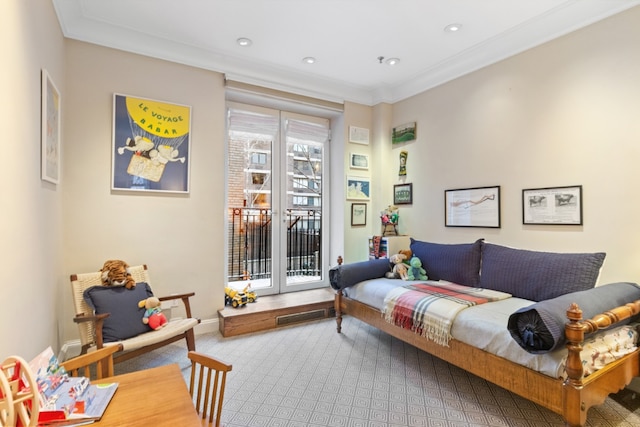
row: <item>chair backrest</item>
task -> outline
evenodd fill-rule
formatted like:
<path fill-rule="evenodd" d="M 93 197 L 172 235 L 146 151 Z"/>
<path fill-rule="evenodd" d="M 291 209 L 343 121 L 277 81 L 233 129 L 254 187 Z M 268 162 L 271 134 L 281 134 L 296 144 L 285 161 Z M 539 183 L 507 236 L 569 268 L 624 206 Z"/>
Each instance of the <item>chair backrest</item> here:
<path fill-rule="evenodd" d="M 70 277 L 75 311 L 76 315 L 83 314 L 88 315 L 93 314 L 93 310 L 85 301 L 83 297 L 84 291 L 90 287 L 102 285 L 101 271 L 94 272 L 74 274 Z M 78 324 L 80 335 L 80 340 L 83 347 L 94 344 L 95 340 L 95 332 L 93 322 L 83 322 Z M 136 283 L 146 282 L 151 287 L 150 277 L 146 265 L 139 265 L 135 266 L 130 266 L 129 270 Z"/>
<path fill-rule="evenodd" d="M 70 375 L 75 377 L 82 376 L 92 379 L 101 379 L 106 377 L 110 377 L 114 375 L 114 370 L 113 353 L 120 351 L 120 345 L 110 345 L 76 357 L 60 363 L 60 366 L 64 368 Z"/>
<path fill-rule="evenodd" d="M 227 372 L 232 371 L 232 365 L 227 364 L 213 357 L 193 351 L 189 351 L 188 356 L 192 363 L 192 367 L 189 391 L 192 397 L 196 397 L 194 403 L 196 410 L 204 420 L 208 417 L 208 424 L 219 427 L 222 408 L 223 403 Z M 197 392 L 197 396 L 193 396 Z"/>

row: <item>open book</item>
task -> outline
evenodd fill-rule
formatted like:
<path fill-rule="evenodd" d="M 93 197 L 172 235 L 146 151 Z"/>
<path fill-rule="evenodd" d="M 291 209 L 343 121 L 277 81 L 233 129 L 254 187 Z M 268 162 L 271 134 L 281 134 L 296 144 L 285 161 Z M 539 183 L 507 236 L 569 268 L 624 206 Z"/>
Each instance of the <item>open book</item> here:
<path fill-rule="evenodd" d="M 30 362 L 30 366 L 36 378 L 41 406 L 39 417 L 39 425 L 68 425 L 83 424 L 98 420 L 102 417 L 118 386 L 116 383 L 91 384 L 89 379 L 85 377 L 72 377 L 61 367 L 50 346 Z"/>

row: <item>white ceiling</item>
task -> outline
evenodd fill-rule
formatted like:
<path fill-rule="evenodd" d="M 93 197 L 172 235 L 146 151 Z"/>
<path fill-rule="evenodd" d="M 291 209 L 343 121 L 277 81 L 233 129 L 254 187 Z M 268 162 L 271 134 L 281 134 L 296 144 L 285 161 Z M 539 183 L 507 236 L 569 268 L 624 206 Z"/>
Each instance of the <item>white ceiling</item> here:
<path fill-rule="evenodd" d="M 52 0 L 65 37 L 224 73 L 229 79 L 334 101 L 350 101 L 372 106 L 382 101 L 393 103 L 640 4 L 639 0 L 210 0 Z M 379 63 L 379 56 L 400 58 L 400 62 L 394 66 Z M 462 24 L 462 29 L 454 33 L 446 33 L 443 28 L 452 23 Z M 254 43 L 249 47 L 241 47 L 235 41 L 241 37 L 250 38 Z M 315 57 L 317 62 L 311 65 L 301 62 L 307 56 Z"/>

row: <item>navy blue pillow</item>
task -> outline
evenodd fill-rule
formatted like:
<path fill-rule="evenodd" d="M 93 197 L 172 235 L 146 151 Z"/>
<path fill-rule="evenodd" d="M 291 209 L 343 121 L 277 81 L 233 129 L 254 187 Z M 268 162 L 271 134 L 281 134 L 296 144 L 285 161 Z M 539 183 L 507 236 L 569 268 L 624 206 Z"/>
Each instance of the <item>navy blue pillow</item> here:
<path fill-rule="evenodd" d="M 480 281 L 479 277 L 481 258 L 481 249 L 483 242 L 482 238 L 473 243 L 469 244 L 443 244 L 420 241 L 411 238 L 410 248 L 414 256 L 417 256 L 421 261 L 429 280 L 445 280 L 458 284 L 468 286 L 477 286 Z"/>
<path fill-rule="evenodd" d="M 534 354 L 550 352 L 563 346 L 566 342 L 565 327 L 567 321 L 566 312 L 572 303 L 576 303 L 582 311 L 582 319 L 589 319 L 599 314 L 640 298 L 640 288 L 636 283 L 621 282 L 602 286 L 584 291 L 579 291 L 536 303 L 518 310 L 509 316 L 508 325 L 508 330 L 515 341 L 525 350 Z M 619 326 L 628 323 L 632 320 L 628 319 L 613 326 Z"/>
<path fill-rule="evenodd" d="M 482 267 L 480 279 L 480 287 L 509 293 L 516 297 L 522 298 L 534 301 L 540 301 L 557 297 L 564 294 L 594 288 L 605 258 L 606 253 L 563 253 L 541 252 L 511 248 L 494 244 L 484 243 L 482 250 Z"/>
<path fill-rule="evenodd" d="M 134 289 L 127 289 L 123 286 L 94 286 L 86 289 L 83 294 L 83 298 L 96 314 L 110 313 L 104 321 L 103 328 L 103 342 L 113 342 L 130 338 L 151 330 L 149 326 L 141 321 L 146 309 L 138 307 L 138 302 L 154 295 L 148 283 L 137 283 Z"/>

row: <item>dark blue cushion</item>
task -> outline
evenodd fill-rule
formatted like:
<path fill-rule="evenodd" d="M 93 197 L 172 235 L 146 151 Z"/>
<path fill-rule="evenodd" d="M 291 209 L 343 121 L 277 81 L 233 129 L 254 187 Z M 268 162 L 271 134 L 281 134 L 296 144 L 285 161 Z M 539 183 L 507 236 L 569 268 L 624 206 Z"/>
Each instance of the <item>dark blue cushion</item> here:
<path fill-rule="evenodd" d="M 412 238 L 410 248 L 414 256 L 417 256 L 421 261 L 429 280 L 444 280 L 467 286 L 477 286 L 480 280 L 479 277 L 481 258 L 481 249 L 483 242 L 482 238 L 471 244 L 442 244 L 419 241 Z"/>
<path fill-rule="evenodd" d="M 508 324 L 508 329 L 511 335 L 520 346 L 527 351 L 534 354 L 550 352 L 563 346 L 566 340 L 564 327 L 567 322 L 566 312 L 572 303 L 577 303 L 583 313 L 583 319 L 590 319 L 596 315 L 633 301 L 640 299 L 640 287 L 634 283 L 620 282 L 597 287 L 592 289 L 566 294 L 553 299 L 542 301 L 518 310 L 509 317 Z M 628 323 L 632 319 L 628 319 L 615 325 L 619 326 Z"/>
<path fill-rule="evenodd" d="M 391 271 L 391 265 L 389 259 L 373 259 L 371 260 L 348 264 L 339 265 L 330 269 L 329 274 L 330 283 L 333 288 L 337 290 L 344 289 L 354 285 L 362 281 L 372 279 L 384 277 L 387 272 Z"/>
<path fill-rule="evenodd" d="M 145 312 L 145 307 L 138 307 L 138 302 L 154 295 L 148 283 L 137 283 L 135 288 L 127 289 L 122 286 L 93 286 L 84 291 L 83 298 L 96 314 L 110 313 L 104 321 L 103 328 L 103 342 L 113 342 L 130 338 L 151 330 L 149 326 L 141 322 Z"/>
<path fill-rule="evenodd" d="M 564 294 L 593 288 L 597 281 L 606 253 L 563 253 L 541 252 L 511 248 L 494 244 L 484 243 L 482 250 L 482 267 L 479 286 L 485 288 L 509 293 L 516 297 L 537 301 L 547 300 Z"/>

